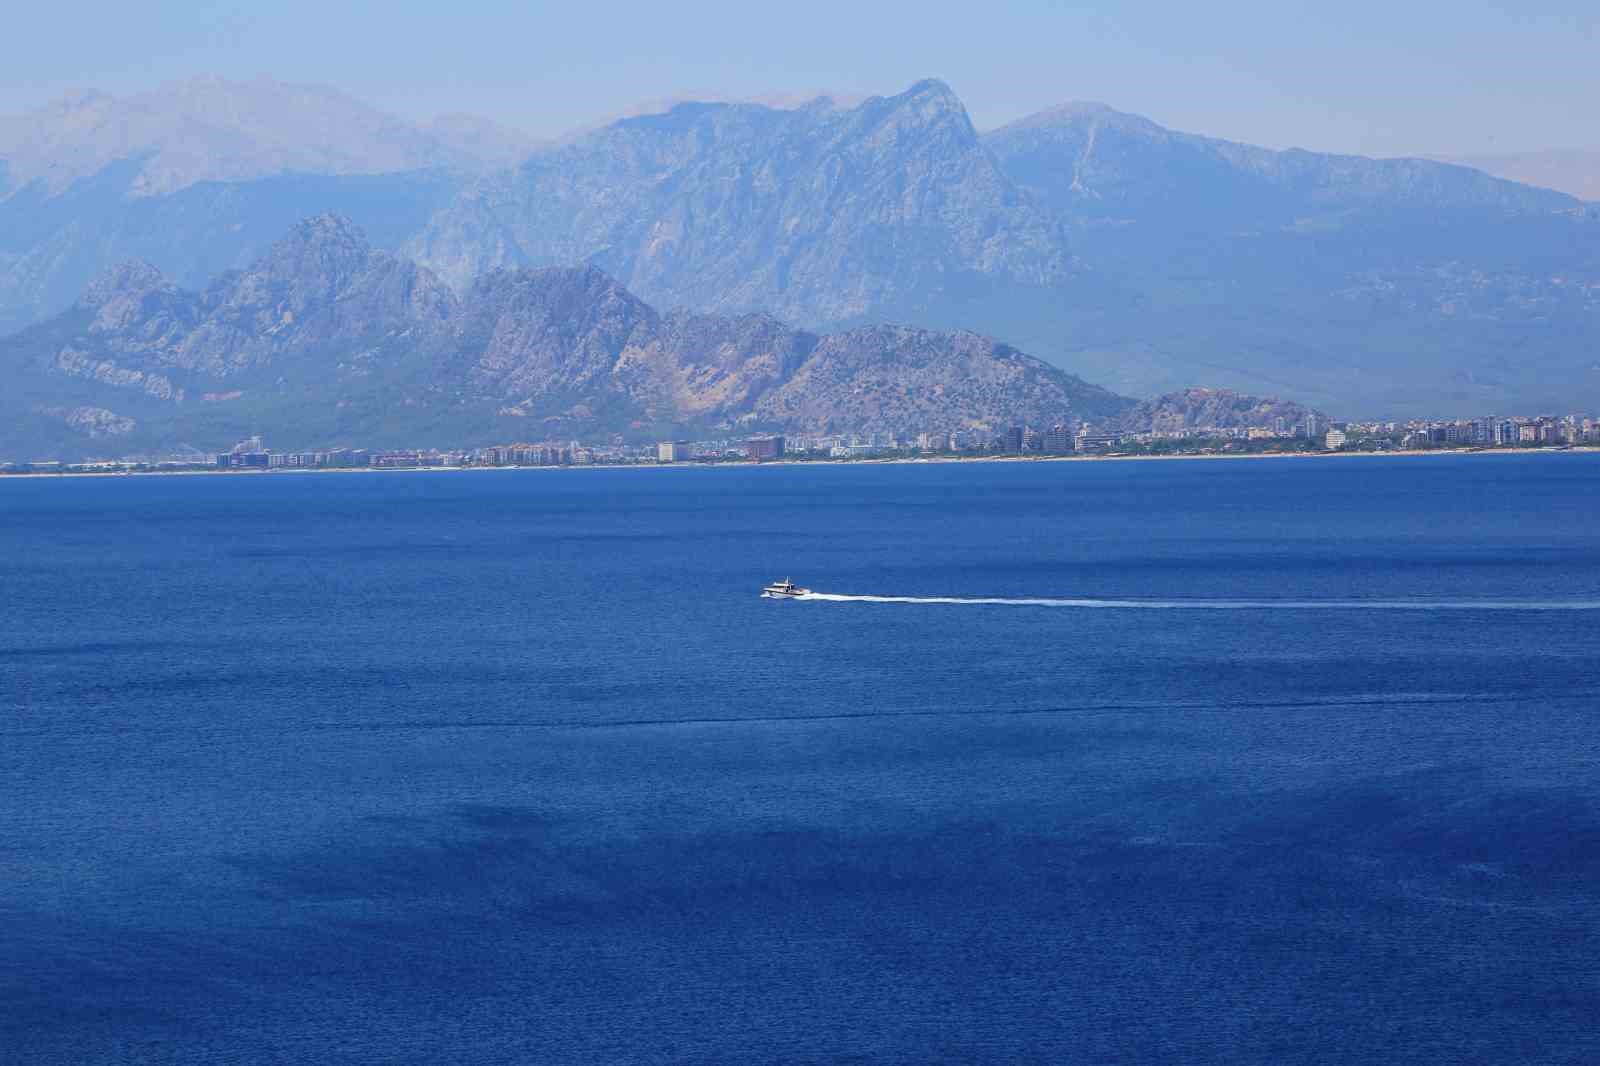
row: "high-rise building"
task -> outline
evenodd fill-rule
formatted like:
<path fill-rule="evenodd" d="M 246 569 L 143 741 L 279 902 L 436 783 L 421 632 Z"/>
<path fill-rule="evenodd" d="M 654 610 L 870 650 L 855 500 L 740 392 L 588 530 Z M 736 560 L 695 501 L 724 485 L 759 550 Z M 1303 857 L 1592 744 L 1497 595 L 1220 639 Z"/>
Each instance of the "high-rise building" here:
<path fill-rule="evenodd" d="M 669 463 L 687 461 L 692 457 L 690 441 L 665 441 L 658 444 L 658 460 L 663 463 Z"/>
<path fill-rule="evenodd" d="M 1067 454 L 1073 450 L 1073 437 L 1067 425 L 1063 424 L 1055 424 L 1044 436 L 1044 451 L 1050 454 Z"/>
<path fill-rule="evenodd" d="M 747 450 L 750 458 L 757 461 L 772 460 L 782 457 L 784 453 L 784 438 L 780 436 L 751 438 L 747 443 Z"/>
<path fill-rule="evenodd" d="M 1113 434 L 1096 434 L 1081 430 L 1075 440 L 1075 448 L 1078 452 L 1107 451 L 1117 446 L 1120 442 L 1120 438 Z"/>
<path fill-rule="evenodd" d="M 1014 426 L 1007 430 L 1002 439 L 1002 450 L 1008 453 L 1021 453 L 1024 439 L 1024 428 L 1020 426 Z"/>
<path fill-rule="evenodd" d="M 1328 450 L 1338 450 L 1343 448 L 1347 442 L 1347 437 L 1344 432 L 1336 428 L 1331 428 L 1326 433 L 1324 439 L 1324 447 Z"/>

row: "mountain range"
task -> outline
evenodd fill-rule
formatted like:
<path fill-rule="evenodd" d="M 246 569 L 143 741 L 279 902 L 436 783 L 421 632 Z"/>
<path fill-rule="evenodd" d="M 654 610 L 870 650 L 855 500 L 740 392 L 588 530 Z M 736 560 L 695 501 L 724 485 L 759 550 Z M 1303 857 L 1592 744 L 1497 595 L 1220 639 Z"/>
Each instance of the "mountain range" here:
<path fill-rule="evenodd" d="M 1069 104 L 982 134 L 948 86 L 934 80 L 849 105 L 824 97 L 793 106 L 688 101 L 544 145 L 472 119 L 409 124 L 325 89 L 205 80 L 122 100 L 86 93 L 0 125 L 0 334 L 42 322 L 71 307 L 96 275 L 132 257 L 157 266 L 175 291 L 210 291 L 213 277 L 251 267 L 299 219 L 330 212 L 352 219 L 382 251 L 414 262 L 459 305 L 474 305 L 495 272 L 592 266 L 649 305 L 716 317 L 771 314 L 814 336 L 888 322 L 993 336 L 1121 395 L 1145 396 L 1201 386 L 1277 395 L 1349 416 L 1600 408 L 1600 210 L 1573 197 L 1451 164 L 1270 150 L 1179 132 L 1099 104 Z M 0 341 L 0 372 L 17 345 Z"/>
<path fill-rule="evenodd" d="M 697 432 L 920 430 L 994 433 L 1017 421 L 1039 426 L 1121 418 L 1133 405 L 1128 400 L 977 333 L 876 324 L 822 335 L 790 326 L 769 315 L 659 312 L 593 266 L 496 269 L 478 276 L 460 295 L 424 266 L 373 247 L 348 219 L 324 214 L 301 223 L 245 270 L 224 273 L 203 289 L 183 289 L 151 264 L 131 260 L 103 272 L 68 310 L 5 341 L 7 389 L 0 401 L 0 453 L 57 455 L 120 454 L 186 445 L 204 450 L 259 431 L 306 446 L 493 443 L 514 440 L 637 438 Z"/>
<path fill-rule="evenodd" d="M 1589 201 L 1600 201 L 1600 144 L 1582 147 L 1458 157 L 1446 161 L 1475 168 L 1509 180 L 1561 190 Z"/>

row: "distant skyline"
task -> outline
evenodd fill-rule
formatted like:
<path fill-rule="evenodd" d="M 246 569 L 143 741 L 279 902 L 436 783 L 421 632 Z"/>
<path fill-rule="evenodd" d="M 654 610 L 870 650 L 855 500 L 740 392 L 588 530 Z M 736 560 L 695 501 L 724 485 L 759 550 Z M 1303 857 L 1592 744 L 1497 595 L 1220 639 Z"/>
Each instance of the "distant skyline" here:
<path fill-rule="evenodd" d="M 642 101 L 688 96 L 746 97 L 828 90 L 854 97 L 896 93 L 925 76 L 948 81 L 984 130 L 1069 100 L 1097 100 L 1177 129 L 1265 145 L 1378 155 L 1489 154 L 1600 145 L 1600 68 L 1591 55 L 1600 33 L 1600 7 L 1591 3 L 1378 3 L 1244 2 L 1218 6 L 1128 2 L 958 4 L 810 2 L 779 10 L 716 0 L 598 6 L 494 1 L 446 7 L 406 0 L 382 4 L 327 5 L 297 0 L 247 7 L 193 0 L 139 5 L 34 5 L 8 15 L 10 45 L 0 69 L 0 114 L 31 110 L 76 88 L 126 95 L 202 75 L 322 83 L 409 119 L 461 111 L 549 138 L 633 109 Z"/>

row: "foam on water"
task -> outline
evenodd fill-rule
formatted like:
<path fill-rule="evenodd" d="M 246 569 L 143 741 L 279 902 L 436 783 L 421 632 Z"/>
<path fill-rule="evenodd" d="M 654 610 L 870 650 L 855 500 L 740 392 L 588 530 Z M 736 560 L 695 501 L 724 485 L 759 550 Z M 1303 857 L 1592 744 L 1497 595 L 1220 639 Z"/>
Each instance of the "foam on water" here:
<path fill-rule="evenodd" d="M 1375 600 L 1149 599 L 1056 598 L 1040 597 L 924 597 L 811 592 L 792 598 L 820 602 L 897 604 L 1021 606 L 1094 609 L 1311 610 L 1381 610 L 1532 611 L 1600 611 L 1600 600 L 1425 600 Z"/>

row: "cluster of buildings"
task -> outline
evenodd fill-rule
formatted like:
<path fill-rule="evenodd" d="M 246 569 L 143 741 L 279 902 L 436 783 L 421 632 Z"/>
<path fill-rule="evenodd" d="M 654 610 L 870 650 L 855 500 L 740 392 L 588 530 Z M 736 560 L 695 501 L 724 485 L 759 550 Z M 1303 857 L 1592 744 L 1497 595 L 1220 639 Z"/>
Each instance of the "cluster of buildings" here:
<path fill-rule="evenodd" d="M 1506 447 L 1533 446 L 1573 446 L 1600 443 L 1600 422 L 1592 418 L 1569 415 L 1564 417 L 1487 417 L 1469 420 L 1408 422 L 1400 426 L 1390 423 L 1382 425 L 1382 432 L 1400 435 L 1401 446 L 1408 449 L 1430 448 L 1455 445 Z M 1352 429 L 1371 433 L 1374 424 L 1352 424 Z"/>
<path fill-rule="evenodd" d="M 1600 420 L 1583 416 L 1503 416 L 1448 420 L 1328 422 L 1317 414 L 1298 419 L 1277 418 L 1270 425 L 1245 427 L 1186 427 L 1135 433 L 1104 432 L 1086 424 L 1057 424 L 1044 428 L 1016 424 L 1000 432 L 927 431 L 911 434 L 876 432 L 806 436 L 760 435 L 725 439 L 660 441 L 649 445 L 629 444 L 616 436 L 607 444 L 559 443 L 518 443 L 470 449 L 272 451 L 257 435 L 209 458 L 195 456 L 148 460 L 105 460 L 81 463 L 58 462 L 0 463 L 0 473 L 96 473 L 136 471 L 227 470 L 391 469 L 613 465 L 793 459 L 855 459 L 916 455 L 968 457 L 1122 453 L 1231 452 L 1258 450 L 1403 450 L 1467 448 L 1600 446 Z"/>
<path fill-rule="evenodd" d="M 1350 422 L 1332 424 L 1322 438 L 1325 449 L 1400 450 L 1567 447 L 1600 445 L 1600 420 L 1576 415 L 1552 416 L 1481 417 L 1472 419 Z"/>
<path fill-rule="evenodd" d="M 1054 425 L 1046 429 L 1016 424 L 1001 432 L 925 431 L 913 434 L 874 432 L 809 436 L 757 437 L 739 441 L 683 441 L 661 442 L 657 447 L 657 460 L 663 462 L 701 461 L 728 458 L 742 458 L 760 461 L 784 457 L 846 459 L 913 454 L 978 455 L 1066 454 L 1114 447 L 1122 438 L 1114 434 L 1099 433 L 1082 426 Z"/>
<path fill-rule="evenodd" d="M 229 451 L 216 454 L 213 468 L 225 470 L 326 469 L 408 469 L 483 466 L 558 466 L 595 462 L 597 451 L 577 444 L 515 444 L 463 450 L 392 450 L 338 449 L 326 451 L 277 452 L 267 449 L 258 435 L 241 442 Z"/>
<path fill-rule="evenodd" d="M 743 459 L 757 461 L 769 461 L 783 458 L 787 453 L 785 437 L 781 436 L 759 436 L 740 441 L 718 440 L 697 442 L 684 440 L 658 442 L 654 449 L 654 460 L 663 463 L 674 463 L 728 459 Z"/>
<path fill-rule="evenodd" d="M 215 455 L 215 469 L 260 470 L 285 468 L 294 469 L 320 469 L 365 467 L 373 465 L 374 453 L 361 449 L 340 449 L 317 452 L 272 452 L 266 448 L 260 436 L 254 436 L 236 445 L 230 451 Z"/>

